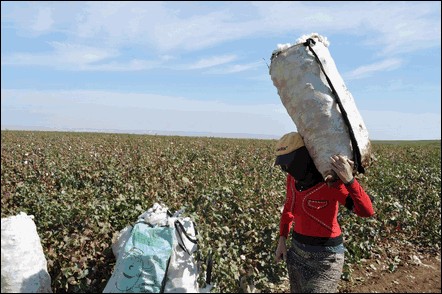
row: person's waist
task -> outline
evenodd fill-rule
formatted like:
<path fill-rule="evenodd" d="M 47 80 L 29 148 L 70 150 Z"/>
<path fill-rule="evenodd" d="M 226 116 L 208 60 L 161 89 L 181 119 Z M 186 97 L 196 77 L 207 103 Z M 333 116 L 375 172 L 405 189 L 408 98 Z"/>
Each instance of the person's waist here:
<path fill-rule="evenodd" d="M 317 246 L 331 247 L 336 246 L 343 244 L 343 239 L 342 234 L 338 236 L 334 237 L 323 237 L 309 236 L 298 233 L 294 231 L 293 230 L 292 237 L 293 239 L 300 243 L 308 245 Z"/>

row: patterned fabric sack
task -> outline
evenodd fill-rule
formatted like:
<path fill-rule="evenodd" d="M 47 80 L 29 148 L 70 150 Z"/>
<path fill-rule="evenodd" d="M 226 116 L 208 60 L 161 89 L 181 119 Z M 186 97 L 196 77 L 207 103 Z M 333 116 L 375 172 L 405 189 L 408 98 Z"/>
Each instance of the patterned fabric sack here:
<path fill-rule="evenodd" d="M 133 293 L 137 292 L 158 293 L 198 293 L 209 292 L 212 287 L 210 283 L 210 272 L 206 279 L 206 287 L 200 288 L 198 282 L 200 271 L 195 255 L 197 251 L 197 233 L 194 222 L 188 217 L 182 217 L 182 210 L 172 215 L 167 207 L 156 203 L 154 206 L 139 216 L 134 226 L 128 226 L 121 231 L 117 239 L 112 246 L 113 252 L 117 260 L 114 271 L 103 292 L 108 293 Z"/>
<path fill-rule="evenodd" d="M 164 293 L 195 293 L 199 292 L 198 278 L 199 270 L 197 267 L 197 263 L 194 257 L 194 254 L 197 250 L 197 243 L 195 226 L 190 218 L 176 219 L 174 220 L 175 236 L 174 249 L 172 253 L 165 285 Z"/>
<path fill-rule="evenodd" d="M 135 224 L 131 232 L 129 239 L 125 242 L 124 251 L 119 253 L 119 258 L 116 263 L 114 271 L 103 292 L 106 293 L 156 293 L 163 292 L 163 285 L 165 281 L 165 275 L 172 251 L 173 235 L 173 229 L 168 227 L 151 227 L 148 223 L 140 222 Z"/>

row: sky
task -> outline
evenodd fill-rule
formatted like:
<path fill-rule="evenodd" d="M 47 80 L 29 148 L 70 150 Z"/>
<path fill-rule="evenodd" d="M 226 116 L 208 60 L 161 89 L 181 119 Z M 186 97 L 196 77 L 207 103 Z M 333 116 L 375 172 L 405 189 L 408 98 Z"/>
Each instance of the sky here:
<path fill-rule="evenodd" d="M 1 1 L 1 129 L 31 129 L 201 135 L 227 137 L 278 138 L 289 131 L 296 131 L 296 127 L 283 105 L 269 74 L 270 56 L 279 44 L 293 43 L 302 35 L 317 33 L 327 38 L 330 44 L 328 48 L 338 70 L 351 94 L 367 128 L 370 140 L 432 140 L 441 138 L 441 1 L 372 1 L 364 2 L 318 1 L 228 2 L 208 1 L 124 2 L 112 1 L 92 2 L 70 1 Z"/>

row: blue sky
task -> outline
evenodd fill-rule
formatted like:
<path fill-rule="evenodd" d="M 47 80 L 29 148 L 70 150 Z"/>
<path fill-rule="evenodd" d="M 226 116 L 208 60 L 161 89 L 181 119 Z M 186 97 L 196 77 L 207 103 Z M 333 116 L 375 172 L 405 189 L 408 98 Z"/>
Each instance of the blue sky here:
<path fill-rule="evenodd" d="M 75 1 L 31 2 L 1 1 L 1 129 L 106 130 L 129 132 L 149 131 L 224 134 L 246 134 L 251 137 L 277 137 L 297 129 L 284 107 L 271 80 L 267 65 L 278 44 L 293 43 L 301 36 L 315 32 L 327 37 L 331 54 L 341 75 L 354 98 L 372 140 L 414 140 L 441 139 L 441 1 L 374 2 L 305 1 L 277 2 L 79 2 Z"/>

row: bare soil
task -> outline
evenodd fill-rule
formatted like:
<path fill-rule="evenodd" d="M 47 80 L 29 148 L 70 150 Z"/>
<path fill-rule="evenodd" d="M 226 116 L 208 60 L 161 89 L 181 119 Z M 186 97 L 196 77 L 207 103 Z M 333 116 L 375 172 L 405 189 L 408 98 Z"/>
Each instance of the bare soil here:
<path fill-rule="evenodd" d="M 377 262 L 369 261 L 354 268 L 351 281 L 341 281 L 339 288 L 339 293 L 441 293 L 441 263 L 440 254 L 436 255 L 432 255 L 422 256 L 400 265 L 392 272 L 388 269 L 382 268 L 382 262 Z"/>
<path fill-rule="evenodd" d="M 441 293 L 441 257 L 440 252 L 428 254 L 419 253 L 413 254 L 402 252 L 402 260 L 395 268 L 391 269 L 384 258 L 364 260 L 358 265 L 352 265 L 353 271 L 351 275 L 351 279 L 348 281 L 341 280 L 338 286 L 338 293 Z M 284 282 L 280 284 L 276 290 L 277 293 L 290 293 L 288 278 Z"/>

